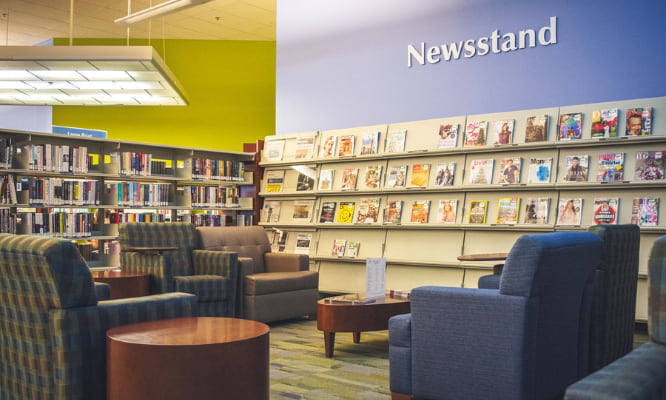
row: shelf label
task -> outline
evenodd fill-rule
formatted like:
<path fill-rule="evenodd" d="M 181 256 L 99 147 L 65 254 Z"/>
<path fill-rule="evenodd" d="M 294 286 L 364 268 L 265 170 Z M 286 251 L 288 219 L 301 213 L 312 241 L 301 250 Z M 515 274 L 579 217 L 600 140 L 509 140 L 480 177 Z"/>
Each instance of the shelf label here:
<path fill-rule="evenodd" d="M 52 125 L 52 133 L 57 134 L 69 136 L 74 136 L 107 139 L 107 131 L 91 129 L 59 126 Z"/>

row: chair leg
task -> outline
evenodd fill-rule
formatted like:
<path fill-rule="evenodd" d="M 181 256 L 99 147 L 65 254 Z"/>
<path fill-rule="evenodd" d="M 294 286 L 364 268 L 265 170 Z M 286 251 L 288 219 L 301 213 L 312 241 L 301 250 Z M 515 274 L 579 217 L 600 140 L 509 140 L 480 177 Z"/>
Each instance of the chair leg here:
<path fill-rule="evenodd" d="M 391 400 L 411 400 L 412 398 L 412 396 L 408 394 L 399 393 L 395 392 L 391 392 Z"/>

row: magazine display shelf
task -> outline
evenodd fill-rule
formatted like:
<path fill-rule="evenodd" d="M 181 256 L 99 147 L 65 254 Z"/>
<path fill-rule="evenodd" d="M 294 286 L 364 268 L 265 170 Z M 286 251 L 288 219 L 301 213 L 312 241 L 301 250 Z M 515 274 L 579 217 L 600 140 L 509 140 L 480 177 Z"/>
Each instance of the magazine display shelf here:
<path fill-rule="evenodd" d="M 317 132 L 272 136 L 264 139 L 268 147 L 272 141 L 282 141 L 284 152 L 279 160 L 268 160 L 264 153 L 260 165 L 265 169 L 259 192 L 265 202 L 280 201 L 279 220 L 271 222 L 260 220 L 265 229 L 278 228 L 294 233 L 287 239 L 286 252 L 294 251 L 295 234 L 306 230 L 315 232 L 309 251 L 315 268 L 320 271 L 320 290 L 334 292 L 361 292 L 365 285 L 365 271 L 363 267 L 366 257 L 383 257 L 387 259 L 386 288 L 408 289 L 423 285 L 476 287 L 478 277 L 488 274 L 495 262 L 466 262 L 457 260 L 458 255 L 508 251 L 522 234 L 558 231 L 583 231 L 593 225 L 594 198 L 619 198 L 618 224 L 631 223 L 633 198 L 649 197 L 660 198 L 661 214 L 666 213 L 666 180 L 638 181 L 634 178 L 637 151 L 666 151 L 666 97 L 651 98 L 447 118 Z M 475 121 L 488 120 L 488 134 L 492 131 L 493 121 L 515 120 L 512 144 L 464 147 L 465 124 Z M 656 226 L 642 226 L 636 320 L 647 320 L 647 259 L 654 240 L 666 232 L 666 217 L 661 216 Z M 364 198 L 379 198 L 379 217 L 376 223 L 337 223 L 337 211 L 340 202 L 355 202 L 352 221 L 356 221 L 360 200 Z M 386 188 L 389 170 L 394 166 L 408 165 L 406 183 L 410 184 L 412 165 L 430 164 L 427 188 Z M 616 183 L 597 183 L 598 157 L 600 153 L 624 153 L 624 181 Z M 626 110 L 639 107 L 652 107 L 652 136 L 625 137 Z M 617 138 L 591 138 L 592 111 L 618 107 Z M 529 197 L 550 198 L 547 224 L 523 224 L 525 199 Z M 557 210 L 560 199 L 582 198 L 582 216 L 580 225 L 557 225 Z M 573 112 L 582 112 L 582 138 L 578 140 L 558 140 L 559 115 Z M 320 157 L 325 137 L 335 136 L 339 146 L 341 136 L 355 136 L 354 154 L 350 156 Z M 549 115 L 547 141 L 524 143 L 527 117 Z M 589 168 L 585 182 L 563 182 L 568 167 L 566 157 L 589 155 Z M 553 158 L 549 183 L 528 184 L 530 158 Z M 496 224 L 499 198 L 521 198 L 517 224 Z M 521 174 L 518 184 L 497 184 L 501 158 L 521 158 Z M 492 184 L 469 184 L 471 162 L 478 159 L 493 159 Z M 458 138 L 454 148 L 437 149 L 439 126 L 458 123 Z M 310 223 L 291 224 L 294 201 L 314 199 Z M 410 223 L 410 205 L 416 199 L 430 200 L 429 221 L 425 224 Z M 455 224 L 438 223 L 438 202 L 445 199 L 458 200 Z M 453 186 L 436 186 L 434 180 L 438 164 L 456 162 Z M 333 242 L 339 239 L 361 243 L 356 258 L 332 256 Z M 383 224 L 383 210 L 390 199 L 403 201 L 401 224 Z M 316 169 L 314 189 L 297 192 L 296 183 L 301 165 Z M 470 205 L 472 200 L 488 200 L 485 224 L 468 223 Z M 388 133 L 406 130 L 404 152 L 384 152 Z M 370 132 L 379 132 L 378 154 L 361 155 L 362 137 Z M 363 188 L 365 168 L 377 165 L 382 167 L 379 187 L 370 189 Z M 285 170 L 280 192 L 267 192 L 266 171 Z M 357 190 L 342 190 L 342 173 L 346 168 L 358 168 Z M 300 137 L 315 137 L 311 157 L 296 158 Z M 323 202 L 336 202 L 335 222 L 319 222 Z M 318 179 L 323 169 L 334 170 L 331 190 L 318 190 Z"/>

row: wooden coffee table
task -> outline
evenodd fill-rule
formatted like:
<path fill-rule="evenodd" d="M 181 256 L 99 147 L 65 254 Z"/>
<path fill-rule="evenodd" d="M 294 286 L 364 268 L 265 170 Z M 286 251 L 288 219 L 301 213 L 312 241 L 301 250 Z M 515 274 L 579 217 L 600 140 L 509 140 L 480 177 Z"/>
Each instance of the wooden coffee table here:
<path fill-rule="evenodd" d="M 108 284 L 110 285 L 111 299 L 115 299 L 135 297 L 145 296 L 149 295 L 149 282 L 150 274 L 135 273 L 119 270 L 106 270 L 104 271 L 91 271 L 94 281 Z"/>
<path fill-rule="evenodd" d="M 458 256 L 457 259 L 460 261 L 503 261 L 508 257 L 508 253 L 484 253 L 480 254 L 471 254 Z"/>
<path fill-rule="evenodd" d="M 410 300 L 403 298 L 393 298 L 388 296 L 378 299 L 374 302 L 365 304 L 341 303 L 332 303 L 324 299 L 318 301 L 317 328 L 324 332 L 325 352 L 328 358 L 333 357 L 335 336 L 335 332 L 353 332 L 353 343 L 359 343 L 361 331 L 375 331 L 388 329 L 388 319 L 394 315 L 410 313 Z"/>
<path fill-rule="evenodd" d="M 186 399 L 201 400 L 227 398 L 232 399 L 269 400 L 269 327 L 261 322 L 230 318 L 212 318 L 200 317 L 171 319 L 122 326 L 107 330 L 107 400 Z"/>

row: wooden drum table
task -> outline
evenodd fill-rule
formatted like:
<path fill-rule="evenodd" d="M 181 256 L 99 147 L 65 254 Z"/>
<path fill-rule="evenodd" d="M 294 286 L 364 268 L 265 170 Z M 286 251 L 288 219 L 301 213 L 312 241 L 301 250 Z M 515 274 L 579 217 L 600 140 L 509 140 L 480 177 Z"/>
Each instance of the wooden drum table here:
<path fill-rule="evenodd" d="M 111 329 L 107 332 L 107 396 L 109 400 L 186 399 L 201 400 L 227 398 L 231 399 L 264 400 L 269 399 L 269 326 L 255 321 L 230 318 L 198 318 L 170 319 L 122 326 Z"/>
<path fill-rule="evenodd" d="M 118 270 L 107 270 L 105 271 L 91 271 L 94 281 L 109 284 L 110 288 L 111 299 L 117 299 L 135 297 L 145 296 L 149 295 L 149 274 L 134 273 Z"/>

